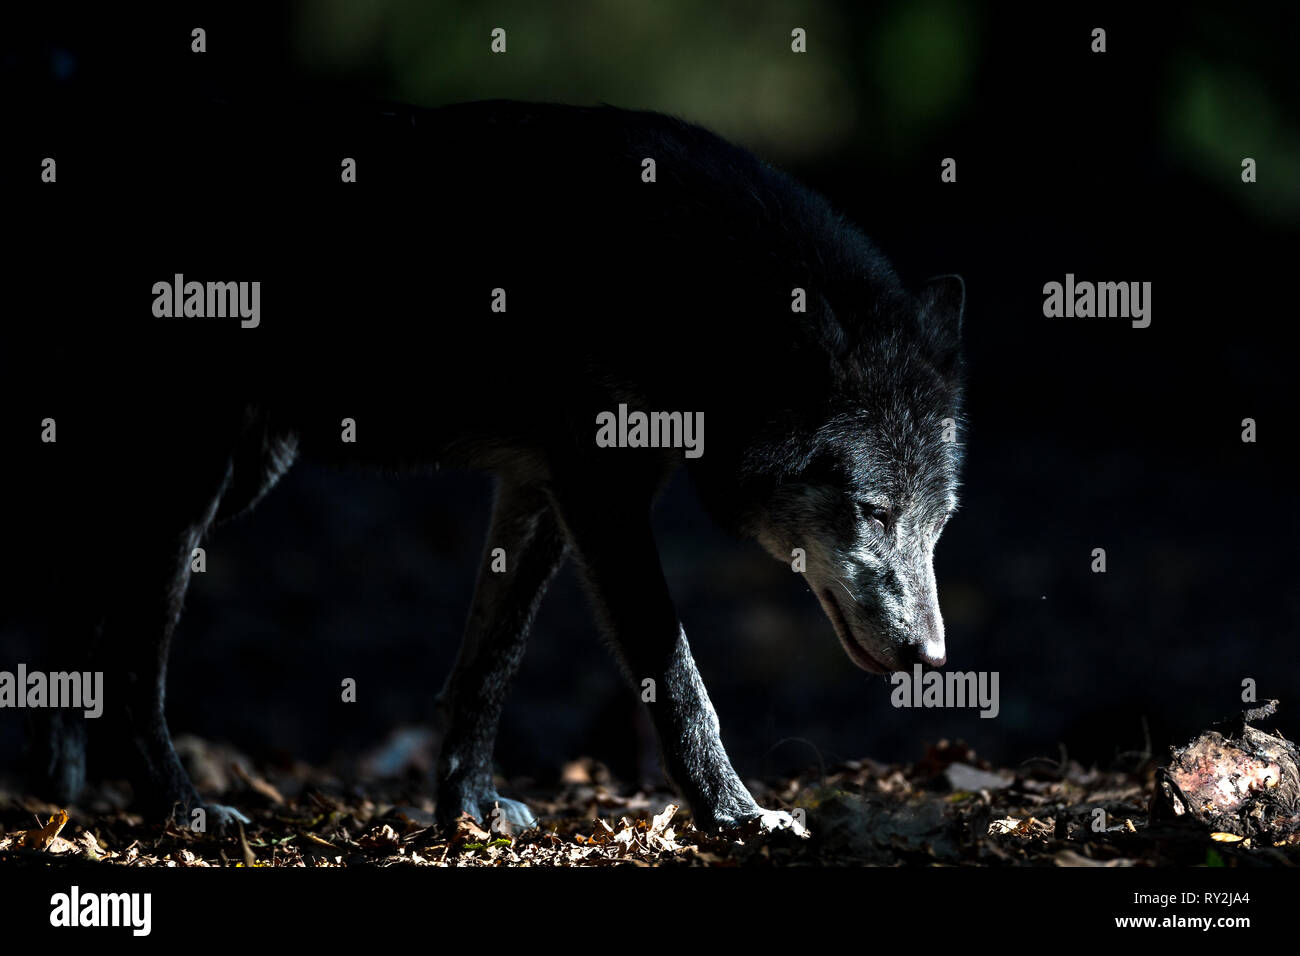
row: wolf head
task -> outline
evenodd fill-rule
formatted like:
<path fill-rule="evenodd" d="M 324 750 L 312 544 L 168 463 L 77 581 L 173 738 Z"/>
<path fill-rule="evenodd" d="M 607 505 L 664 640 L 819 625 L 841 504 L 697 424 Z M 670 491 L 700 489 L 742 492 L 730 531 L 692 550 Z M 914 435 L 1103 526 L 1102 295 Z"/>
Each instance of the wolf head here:
<path fill-rule="evenodd" d="M 819 350 L 831 366 L 802 412 L 790 412 L 755 453 L 765 464 L 744 469 L 752 479 L 765 470 L 767 479 L 753 482 L 746 530 L 778 559 L 802 571 L 851 660 L 870 672 L 890 672 L 921 663 L 939 667 L 946 659 L 945 638 L 933 567 L 934 546 L 957 504 L 958 473 L 961 459 L 961 386 L 960 329 L 965 287 L 957 276 L 932 279 L 915 298 L 902 292 L 874 305 L 869 315 L 856 318 L 823 302 L 827 314 L 816 319 Z"/>

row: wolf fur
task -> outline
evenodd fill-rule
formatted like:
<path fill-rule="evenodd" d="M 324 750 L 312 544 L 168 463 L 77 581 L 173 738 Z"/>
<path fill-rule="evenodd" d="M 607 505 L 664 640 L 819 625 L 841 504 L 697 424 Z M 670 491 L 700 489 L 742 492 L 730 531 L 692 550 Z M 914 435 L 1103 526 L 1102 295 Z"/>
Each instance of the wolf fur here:
<path fill-rule="evenodd" d="M 29 532 L 6 558 L 7 605 L 35 607 L 26 620 L 46 633 L 52 659 L 105 671 L 105 701 L 131 743 L 130 775 L 148 809 L 183 814 L 204 805 L 174 753 L 163 709 L 167 652 L 189 581 L 191 553 L 215 523 L 247 511 L 299 457 L 399 470 L 451 465 L 487 470 L 498 478 L 487 547 L 506 549 L 507 571 L 494 573 L 485 554 L 459 657 L 438 701 L 446 723 L 437 773 L 438 817 L 489 816 L 498 804 L 516 825 L 534 821 L 526 807 L 495 792 L 491 758 L 503 700 L 545 588 L 567 557 L 577 561 L 597 619 L 635 686 L 655 681 L 652 715 L 667 772 L 704 828 L 791 821 L 760 808 L 735 774 L 666 582 L 648 517 L 658 490 L 685 463 L 710 514 L 785 562 L 806 553 L 805 578 L 853 662 L 873 672 L 944 662 L 945 645 L 932 564 L 935 542 L 956 501 L 961 451 L 961 280 L 941 277 L 910 293 L 878 249 L 813 191 L 704 129 L 660 114 L 489 101 L 428 111 L 386 106 L 245 108 L 226 105 L 114 118 L 112 133 L 88 125 L 68 153 L 84 161 L 86 184 L 19 205 L 16 217 L 31 250 L 16 271 L 40 287 L 3 349 L 6 447 L 25 450 L 8 474 L 7 510 Z M 596 418 L 619 407 L 703 413 L 708 443 L 698 459 L 673 448 L 597 447 Z M 151 286 L 179 274 L 200 281 L 260 281 L 260 321 L 154 317 Z M 82 718 L 55 712 L 38 731 L 33 764 L 48 793 L 68 801 L 83 784 L 86 731 Z M 111 144 L 132 134 L 175 146 L 164 164 L 134 165 Z M 44 418 L 57 420 L 57 444 L 36 443 Z M 340 157 L 356 159 L 357 183 L 340 183 Z M 792 289 L 806 290 L 807 312 L 792 312 Z M 356 422 L 356 442 L 341 442 L 342 419 Z M 644 159 L 654 159 L 655 181 L 643 179 Z M 237 812 L 209 805 L 221 823 Z"/>

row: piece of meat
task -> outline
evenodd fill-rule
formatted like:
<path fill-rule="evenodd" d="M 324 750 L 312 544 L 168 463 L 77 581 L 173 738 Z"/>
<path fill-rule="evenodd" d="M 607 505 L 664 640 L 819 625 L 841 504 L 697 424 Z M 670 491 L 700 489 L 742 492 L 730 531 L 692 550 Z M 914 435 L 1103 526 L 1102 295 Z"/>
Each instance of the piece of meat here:
<path fill-rule="evenodd" d="M 1286 739 L 1263 732 L 1248 724 L 1276 713 L 1277 700 L 1268 703 L 1215 726 L 1172 754 L 1169 765 L 1158 770 L 1151 809 L 1152 820 L 1190 817 L 1218 831 L 1272 842 L 1300 830 L 1300 748 Z"/>

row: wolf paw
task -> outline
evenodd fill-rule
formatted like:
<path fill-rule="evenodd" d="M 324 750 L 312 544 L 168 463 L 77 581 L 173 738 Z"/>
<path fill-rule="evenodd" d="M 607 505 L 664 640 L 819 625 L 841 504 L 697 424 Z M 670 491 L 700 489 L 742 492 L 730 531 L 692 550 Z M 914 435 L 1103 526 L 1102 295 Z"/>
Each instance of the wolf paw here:
<path fill-rule="evenodd" d="M 451 824 L 463 813 L 467 813 L 493 833 L 506 831 L 515 832 L 536 827 L 539 821 L 526 804 L 499 796 L 494 790 L 482 794 L 462 796 L 458 799 L 439 799 L 437 807 L 437 818 L 445 825 Z"/>
<path fill-rule="evenodd" d="M 236 823 L 251 824 L 252 820 L 235 808 L 224 804 L 207 803 L 204 808 L 206 810 L 209 828 L 234 829 Z"/>
<path fill-rule="evenodd" d="M 803 813 L 792 814 L 786 811 L 768 810 L 755 806 L 752 811 L 711 821 L 706 818 L 702 820 L 697 818 L 696 827 L 706 832 L 719 833 L 740 837 L 781 832 L 788 832 L 797 837 L 806 838 L 809 834 L 803 822 Z"/>
<path fill-rule="evenodd" d="M 172 816 L 174 821 L 180 825 L 199 833 L 207 833 L 222 835 L 235 832 L 238 824 L 251 824 L 251 820 L 236 808 L 226 805 L 214 803 L 199 803 L 186 807 L 178 803 L 174 805 Z"/>
<path fill-rule="evenodd" d="M 797 837 L 808 837 L 808 831 L 802 821 L 802 813 L 798 817 L 786 811 L 768 811 L 760 808 L 759 814 L 742 823 L 742 828 L 761 833 L 768 833 L 778 831 L 789 830 Z"/>
<path fill-rule="evenodd" d="M 484 824 L 494 833 L 507 827 L 513 831 L 532 828 L 538 826 L 538 820 L 527 805 L 522 802 L 495 796 L 484 802 Z"/>

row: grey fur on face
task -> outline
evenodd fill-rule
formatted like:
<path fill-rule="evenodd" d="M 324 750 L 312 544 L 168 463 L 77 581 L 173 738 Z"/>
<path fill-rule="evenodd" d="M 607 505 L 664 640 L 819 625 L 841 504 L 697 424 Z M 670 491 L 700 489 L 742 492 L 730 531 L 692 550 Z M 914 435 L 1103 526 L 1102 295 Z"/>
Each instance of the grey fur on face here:
<path fill-rule="evenodd" d="M 934 548 L 946 522 L 956 508 L 961 449 L 959 441 L 960 388 L 956 375 L 944 375 L 941 363 L 922 360 L 895 327 L 885 339 L 862 342 L 842 369 L 830 403 L 838 409 L 817 432 L 807 466 L 774 488 L 756 520 L 755 536 L 775 558 L 788 562 L 797 547 L 806 553 L 806 578 L 851 659 L 868 671 L 895 671 L 918 662 L 938 667 L 946 661 L 945 633 L 933 567 Z M 921 309 L 920 328 L 934 312 Z"/>

